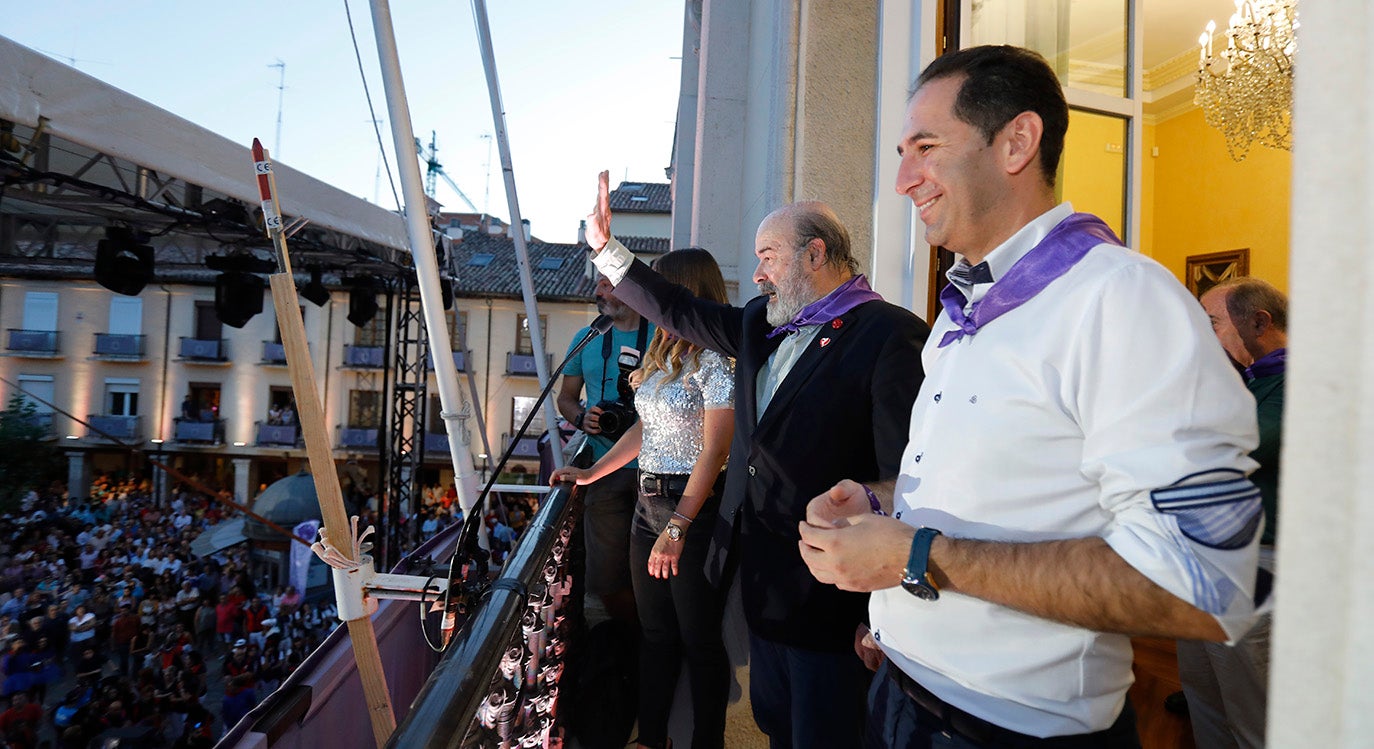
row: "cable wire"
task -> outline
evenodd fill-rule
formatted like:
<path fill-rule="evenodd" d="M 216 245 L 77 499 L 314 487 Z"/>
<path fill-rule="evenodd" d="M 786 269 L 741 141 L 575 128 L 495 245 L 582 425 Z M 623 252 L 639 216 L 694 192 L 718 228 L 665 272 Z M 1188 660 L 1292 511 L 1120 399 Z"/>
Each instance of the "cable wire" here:
<path fill-rule="evenodd" d="M 348 0 L 344 0 L 344 6 L 352 42 L 365 95 L 378 144 L 380 154 L 383 161 L 391 190 L 398 211 L 401 211 L 401 204 L 383 142 L 374 107 L 371 97 L 357 40 Z"/>

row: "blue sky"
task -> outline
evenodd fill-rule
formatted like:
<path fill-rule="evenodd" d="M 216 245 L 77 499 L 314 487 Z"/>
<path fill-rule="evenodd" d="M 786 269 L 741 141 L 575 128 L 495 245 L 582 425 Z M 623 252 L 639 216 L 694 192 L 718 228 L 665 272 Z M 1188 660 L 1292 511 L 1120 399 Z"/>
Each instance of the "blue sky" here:
<path fill-rule="evenodd" d="M 0 35 L 68 62 L 82 71 L 244 145 L 259 136 L 275 159 L 387 208 L 395 205 L 385 174 L 378 181 L 379 153 L 345 15 L 345 0 L 236 0 L 229 2 L 154 0 L 44 0 L 32 4 L 8 3 L 0 22 Z M 609 168 L 613 180 L 666 181 L 679 83 L 683 5 L 672 0 L 488 0 L 488 13 L 505 108 L 521 211 L 541 240 L 572 241 L 594 198 L 596 171 Z M 508 214 L 498 152 L 491 134 L 495 133 L 470 3 L 401 0 L 390 5 L 414 129 L 427 145 L 432 131 L 437 134 L 439 162 L 474 203 L 505 219 Z M 387 118 L 368 1 L 347 0 L 377 118 Z M 281 140 L 276 142 L 279 60 L 285 63 Z M 448 210 L 467 208 L 441 180 L 437 196 Z M 389 121 L 383 121 L 382 137 L 397 180 Z"/>

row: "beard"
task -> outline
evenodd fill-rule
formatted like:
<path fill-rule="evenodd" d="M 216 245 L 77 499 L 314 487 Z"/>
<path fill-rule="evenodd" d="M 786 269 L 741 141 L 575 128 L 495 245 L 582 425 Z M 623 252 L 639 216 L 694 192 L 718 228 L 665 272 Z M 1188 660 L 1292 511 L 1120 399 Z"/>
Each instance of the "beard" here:
<path fill-rule="evenodd" d="M 779 276 L 777 285 L 767 282 L 758 284 L 761 293 L 774 295 L 770 300 L 766 308 L 766 319 L 770 325 L 777 327 L 790 322 L 802 309 L 815 300 L 813 288 L 801 267 L 795 267 L 785 276 Z"/>
<path fill-rule="evenodd" d="M 600 297 L 597 297 L 595 302 L 598 312 L 611 318 L 616 319 L 623 315 L 625 311 L 625 305 L 618 300 Z"/>

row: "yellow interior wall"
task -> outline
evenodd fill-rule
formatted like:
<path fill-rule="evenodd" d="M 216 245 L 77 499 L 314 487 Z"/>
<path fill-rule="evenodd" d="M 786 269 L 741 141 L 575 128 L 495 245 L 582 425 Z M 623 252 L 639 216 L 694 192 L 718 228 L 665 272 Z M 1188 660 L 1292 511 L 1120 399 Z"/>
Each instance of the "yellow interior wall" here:
<path fill-rule="evenodd" d="M 1141 247 L 1180 278 L 1184 277 L 1187 256 L 1249 247 L 1249 273 L 1287 291 L 1288 278 L 1291 183 L 1291 156 L 1288 152 L 1257 146 L 1251 148 L 1246 159 L 1238 163 L 1230 158 L 1220 133 L 1206 124 L 1201 112 L 1196 110 L 1161 122 L 1145 131 L 1145 188 L 1142 196 L 1148 208 L 1142 213 L 1147 226 Z M 1159 156 L 1151 157 L 1153 147 L 1158 146 Z"/>
<path fill-rule="evenodd" d="M 1110 226 L 1119 236 L 1123 236 L 1123 208 L 1125 125 L 1121 118 L 1079 111 L 1071 109 L 1068 133 L 1066 138 L 1059 182 L 1060 198 L 1071 202 L 1076 211 L 1091 213 L 1098 216 Z"/>

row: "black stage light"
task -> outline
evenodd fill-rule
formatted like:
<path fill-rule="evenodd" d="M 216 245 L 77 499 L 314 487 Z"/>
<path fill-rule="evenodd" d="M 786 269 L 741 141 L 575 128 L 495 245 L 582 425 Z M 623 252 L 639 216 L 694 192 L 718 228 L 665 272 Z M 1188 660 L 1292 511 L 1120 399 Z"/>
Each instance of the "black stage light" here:
<path fill-rule="evenodd" d="M 222 323 L 235 328 L 241 328 L 253 317 L 262 311 L 265 283 L 261 277 L 249 273 L 230 271 L 221 274 L 217 277 L 215 287 L 215 307 L 216 313 Z"/>
<path fill-rule="evenodd" d="M 111 226 L 106 229 L 106 238 L 98 242 L 94 271 L 95 279 L 99 284 L 116 293 L 136 297 L 152 278 L 154 262 L 154 249 L 150 246 L 141 244 L 131 228 Z"/>
<path fill-rule="evenodd" d="M 330 296 L 329 292 L 322 282 L 321 277 L 321 271 L 318 267 L 311 270 L 311 281 L 300 288 L 299 292 L 301 297 L 311 302 L 318 307 L 324 306 L 329 300 Z"/>
<path fill-rule="evenodd" d="M 356 282 L 350 290 L 349 299 L 349 311 L 346 319 L 357 327 L 364 327 L 373 319 L 378 311 L 375 286 L 370 282 Z"/>

